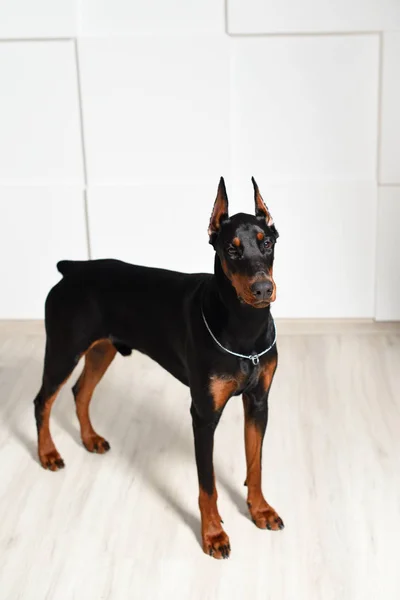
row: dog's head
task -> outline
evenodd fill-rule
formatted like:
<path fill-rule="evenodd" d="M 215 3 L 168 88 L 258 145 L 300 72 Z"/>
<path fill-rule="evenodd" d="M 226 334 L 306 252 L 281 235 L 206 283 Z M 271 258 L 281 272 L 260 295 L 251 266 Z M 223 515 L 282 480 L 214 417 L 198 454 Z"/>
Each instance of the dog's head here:
<path fill-rule="evenodd" d="M 256 181 L 252 178 L 254 190 L 255 208 L 255 216 L 241 213 L 228 217 L 228 200 L 224 180 L 221 176 L 208 230 L 210 244 L 212 244 L 219 258 L 224 273 L 233 286 L 240 301 L 256 308 L 265 308 L 276 299 L 276 287 L 273 277 L 273 265 L 275 244 L 279 235 L 275 227 L 270 213 L 261 196 Z"/>

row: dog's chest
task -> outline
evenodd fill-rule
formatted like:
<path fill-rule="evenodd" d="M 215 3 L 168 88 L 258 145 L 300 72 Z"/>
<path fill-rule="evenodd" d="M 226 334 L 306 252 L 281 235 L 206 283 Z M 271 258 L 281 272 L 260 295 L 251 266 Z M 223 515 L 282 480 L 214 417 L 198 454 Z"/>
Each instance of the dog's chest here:
<path fill-rule="evenodd" d="M 240 368 L 239 372 L 236 377 L 237 387 L 234 393 L 235 396 L 240 395 L 255 388 L 258 384 L 261 374 L 261 370 L 262 368 L 260 364 L 254 365 L 250 360 L 244 359 L 240 359 Z"/>

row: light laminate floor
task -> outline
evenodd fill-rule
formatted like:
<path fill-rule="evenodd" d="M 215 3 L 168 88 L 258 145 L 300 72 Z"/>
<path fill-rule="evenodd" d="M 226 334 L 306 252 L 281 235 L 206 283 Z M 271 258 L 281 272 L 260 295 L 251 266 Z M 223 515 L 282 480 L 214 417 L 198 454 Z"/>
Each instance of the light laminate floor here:
<path fill-rule="evenodd" d="M 215 461 L 221 514 L 233 548 L 229 561 L 215 561 L 202 553 L 199 543 L 199 514 L 197 506 L 197 485 L 187 389 L 146 358 L 137 354 L 130 358 L 117 357 L 98 388 L 91 408 L 95 428 L 110 441 L 112 451 L 104 456 L 88 454 L 80 444 L 71 390 L 76 373 L 63 389 L 53 411 L 53 435 L 67 468 L 57 473 L 43 471 L 36 459 L 36 439 L 32 402 L 40 383 L 44 343 L 43 326 L 39 323 L 0 323 L 0 600 L 104 600 L 156 599 L 365 600 L 400 600 L 400 328 L 359 324 L 278 324 L 280 364 L 270 397 L 270 421 L 264 447 L 264 487 L 266 498 L 280 513 L 286 524 L 284 532 L 259 531 L 247 517 L 244 482 L 245 470 L 241 398 L 231 399 L 216 435 Z"/>

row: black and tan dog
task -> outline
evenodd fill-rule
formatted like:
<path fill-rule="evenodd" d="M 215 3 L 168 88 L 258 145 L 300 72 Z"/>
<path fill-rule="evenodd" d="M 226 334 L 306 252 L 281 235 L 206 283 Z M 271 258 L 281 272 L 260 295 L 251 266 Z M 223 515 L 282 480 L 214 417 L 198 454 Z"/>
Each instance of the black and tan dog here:
<path fill-rule="evenodd" d="M 243 394 L 247 471 L 248 505 L 252 519 L 259 528 L 277 530 L 284 528 L 282 520 L 264 498 L 261 487 L 261 452 L 268 416 L 268 395 L 277 364 L 274 323 L 270 311 L 270 303 L 275 300 L 276 290 L 273 275 L 274 248 L 278 234 L 253 178 L 255 197 L 255 216 L 239 213 L 229 218 L 227 196 L 224 181 L 221 177 L 209 227 L 209 239 L 216 252 L 214 274 L 185 274 L 159 269 L 136 266 L 115 260 L 63 261 L 57 265 L 64 277 L 49 293 L 46 303 L 46 330 L 47 336 L 42 386 L 34 402 L 38 436 L 38 452 L 42 467 L 55 471 L 63 467 L 64 463 L 53 442 L 49 427 L 50 411 L 58 392 L 81 358 L 85 356 L 84 369 L 73 389 L 83 444 L 91 452 L 104 453 L 110 449 L 108 442 L 94 431 L 89 416 L 89 404 L 95 387 L 118 352 L 126 357 L 134 348 L 151 357 L 179 380 L 190 387 L 192 401 L 191 408 L 198 475 L 203 547 L 204 552 L 218 558 L 227 558 L 230 552 L 229 538 L 221 526 L 213 466 L 213 448 L 214 434 L 225 405 L 231 396 Z"/>

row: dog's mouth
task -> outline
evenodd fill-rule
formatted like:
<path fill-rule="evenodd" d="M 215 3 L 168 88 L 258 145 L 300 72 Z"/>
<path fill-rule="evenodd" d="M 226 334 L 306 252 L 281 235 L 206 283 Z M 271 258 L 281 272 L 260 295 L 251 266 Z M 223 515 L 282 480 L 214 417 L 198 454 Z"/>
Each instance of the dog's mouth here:
<path fill-rule="evenodd" d="M 276 298 L 276 296 L 275 291 L 269 300 L 256 301 L 253 299 L 246 299 L 239 295 L 238 294 L 238 298 L 241 304 L 246 304 L 254 308 L 260 309 L 267 308 L 270 304 L 274 302 Z"/>
<path fill-rule="evenodd" d="M 252 303 L 252 306 L 255 308 L 266 308 L 275 300 L 271 299 L 268 301 L 261 301 Z"/>

